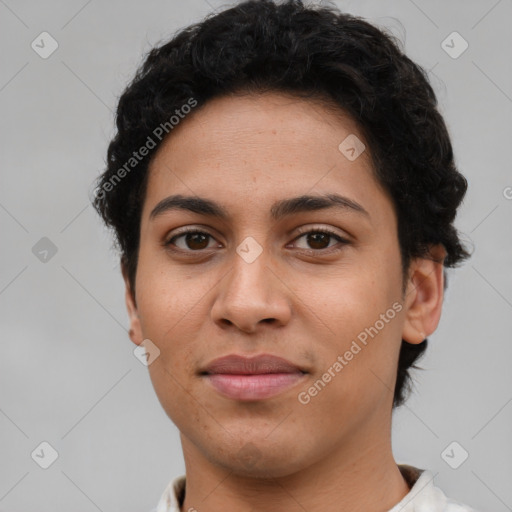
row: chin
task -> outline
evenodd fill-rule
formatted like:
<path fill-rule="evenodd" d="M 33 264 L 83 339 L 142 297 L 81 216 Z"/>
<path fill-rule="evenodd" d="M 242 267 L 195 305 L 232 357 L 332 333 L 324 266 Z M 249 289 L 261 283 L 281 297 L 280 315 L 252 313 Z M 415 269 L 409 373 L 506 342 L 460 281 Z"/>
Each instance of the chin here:
<path fill-rule="evenodd" d="M 275 453 L 266 457 L 265 453 L 257 460 L 238 460 L 235 452 L 231 458 L 219 460 L 218 453 L 214 462 L 228 471 L 240 477 L 255 478 L 260 479 L 279 478 L 288 476 L 295 473 L 302 468 L 298 464 L 294 464 L 293 461 L 287 460 L 284 454 L 280 457 L 278 462 L 276 459 Z"/>
<path fill-rule="evenodd" d="M 262 479 L 283 477 L 293 474 L 301 469 L 300 455 L 297 451 L 297 443 L 290 441 L 294 446 L 287 447 L 285 443 L 280 443 L 278 439 L 276 444 L 270 442 L 262 437 L 259 441 L 246 435 L 245 439 L 236 445 L 241 447 L 235 449 L 233 439 L 226 439 L 227 446 L 219 445 L 217 450 L 212 452 L 212 443 L 205 448 L 209 451 L 207 457 L 212 463 L 223 468 L 228 471 L 242 477 L 258 478 Z"/>

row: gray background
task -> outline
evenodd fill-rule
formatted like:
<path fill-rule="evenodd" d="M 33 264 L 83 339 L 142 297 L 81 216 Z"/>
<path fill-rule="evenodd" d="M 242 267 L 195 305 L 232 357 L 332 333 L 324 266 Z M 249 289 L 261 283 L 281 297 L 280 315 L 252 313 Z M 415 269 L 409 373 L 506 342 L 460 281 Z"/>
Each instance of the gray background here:
<path fill-rule="evenodd" d="M 113 133 L 113 110 L 120 93 L 151 46 L 171 36 L 175 31 L 227 3 L 213 0 L 122 2 L 0 0 L 0 34 L 3 62 L 0 70 L 1 144 L 0 224 L 1 228 L 0 301 L 2 352 L 0 369 L 0 511 L 150 511 L 170 479 L 184 471 L 177 429 L 163 412 L 152 388 L 147 370 L 133 355 L 134 346 L 129 340 L 122 279 L 109 236 L 89 204 L 93 180 L 103 168 L 108 141 Z M 416 394 L 394 414 L 393 441 L 396 460 L 432 470 L 436 483 L 449 495 L 482 510 L 512 511 L 512 374 L 509 367 L 512 359 L 512 179 L 510 153 L 512 138 L 512 4 L 511 0 L 453 1 L 337 1 L 340 9 L 364 17 L 399 36 L 411 58 L 427 69 L 452 136 L 457 165 L 469 181 L 469 191 L 456 223 L 474 250 L 473 258 L 451 274 L 442 319 L 416 377 Z M 60 46 L 48 59 L 42 59 L 30 46 L 43 30 L 49 32 Z M 45 440 L 60 455 L 48 469 L 42 469 L 30 455 Z M 454 60 L 440 44 L 455 30 L 470 44 L 467 50 Z M 44 262 L 32 250 L 42 237 L 48 237 L 58 250 Z M 460 459 L 465 449 L 470 457 L 455 470 L 440 456 L 451 442 L 457 441 L 452 460 Z"/>

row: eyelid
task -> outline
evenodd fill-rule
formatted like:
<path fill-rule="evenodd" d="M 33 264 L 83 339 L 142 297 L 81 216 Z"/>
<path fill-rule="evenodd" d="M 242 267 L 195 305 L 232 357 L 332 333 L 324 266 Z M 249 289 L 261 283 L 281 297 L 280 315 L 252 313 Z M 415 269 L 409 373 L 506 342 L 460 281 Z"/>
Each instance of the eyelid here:
<path fill-rule="evenodd" d="M 343 246 L 347 245 L 351 243 L 349 237 L 337 232 L 332 228 L 328 228 L 321 225 L 309 225 L 305 226 L 301 226 L 296 230 L 297 234 L 291 242 L 293 242 L 305 234 L 321 232 L 329 235 L 338 240 L 338 246 L 341 244 Z M 174 245 L 170 241 L 182 235 L 190 233 L 199 233 L 207 235 L 216 241 L 216 236 L 211 233 L 209 228 L 204 227 L 200 225 L 194 225 L 181 228 L 174 229 L 172 236 L 165 237 L 162 244 L 165 248 L 169 248 Z M 338 250 L 341 250 L 337 245 L 323 249 L 300 249 L 298 250 L 307 253 L 316 253 L 319 255 Z M 191 250 L 185 250 L 172 247 L 172 251 L 193 254 L 199 254 L 211 249 L 208 248 L 195 251 Z"/>
<path fill-rule="evenodd" d="M 330 227 L 326 227 L 322 225 L 309 225 L 305 226 L 300 226 L 297 230 L 299 235 L 307 233 L 314 231 L 324 232 L 340 238 L 345 240 L 348 242 L 348 238 L 351 238 L 349 234 L 345 232 L 341 233 Z"/>
<path fill-rule="evenodd" d="M 172 235 L 168 235 L 163 238 L 162 244 L 164 248 L 168 248 L 172 246 L 171 241 L 177 237 L 191 233 L 193 234 L 198 233 L 204 234 L 210 237 L 215 240 L 217 239 L 217 236 L 211 233 L 209 228 L 204 227 L 200 225 L 194 225 L 181 228 L 172 231 Z M 194 252 L 199 253 L 204 251 L 208 249 L 204 249 L 195 251 L 184 251 L 178 248 L 173 250 L 192 253 Z"/>
<path fill-rule="evenodd" d="M 292 241 L 292 243 L 301 238 L 305 235 L 311 233 L 323 233 L 338 241 L 335 245 L 322 249 L 308 249 L 300 248 L 296 250 L 305 255 L 312 255 L 322 257 L 324 257 L 338 253 L 343 250 L 347 246 L 352 244 L 351 240 L 346 236 L 339 233 L 333 229 L 322 226 L 309 226 L 298 228 L 298 234 Z"/>
<path fill-rule="evenodd" d="M 312 232 L 319 233 L 325 233 L 339 239 L 346 243 L 350 243 L 346 236 L 339 233 L 331 228 L 327 228 L 323 226 L 307 225 L 309 226 L 301 226 L 297 228 L 297 236 L 294 237 L 292 241 L 294 241 L 302 235 L 308 234 Z M 213 238 L 217 238 L 212 234 L 210 233 L 208 228 L 199 225 L 191 227 L 189 226 L 182 228 L 177 228 L 178 231 L 173 232 L 172 236 L 168 236 L 164 238 L 163 245 L 169 245 L 171 240 L 181 235 L 184 235 L 190 233 L 200 233 L 205 234 Z M 197 250 L 192 252 L 198 252 Z"/>
<path fill-rule="evenodd" d="M 290 237 L 294 230 L 299 234 L 305 234 L 310 232 L 316 230 L 327 232 L 336 236 L 343 238 L 352 237 L 347 232 L 339 233 L 332 228 L 319 225 L 307 225 L 305 226 L 300 226 L 297 228 L 288 232 L 288 234 Z M 190 226 L 186 226 L 182 228 L 176 228 L 173 232 L 172 237 L 166 236 L 165 240 L 169 240 L 181 234 L 184 234 L 192 232 L 203 232 L 215 238 L 217 236 L 210 232 L 212 228 L 201 225 L 194 225 Z"/>
<path fill-rule="evenodd" d="M 171 239 L 180 235 L 190 233 L 194 233 L 198 232 L 210 235 L 213 238 L 218 238 L 218 236 L 213 228 L 201 225 L 197 225 L 189 225 L 177 228 L 166 234 L 164 238 L 164 244 L 171 240 Z M 172 237 L 170 234 L 172 231 Z"/>

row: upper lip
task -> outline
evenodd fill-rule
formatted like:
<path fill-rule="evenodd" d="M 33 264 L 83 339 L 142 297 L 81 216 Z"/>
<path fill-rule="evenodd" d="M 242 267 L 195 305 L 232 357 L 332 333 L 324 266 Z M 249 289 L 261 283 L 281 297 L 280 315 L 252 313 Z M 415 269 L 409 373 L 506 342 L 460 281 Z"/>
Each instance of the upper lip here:
<path fill-rule="evenodd" d="M 269 354 L 261 354 L 256 356 L 248 357 L 235 354 L 231 354 L 226 356 L 218 358 L 209 363 L 200 373 L 203 374 L 233 374 L 242 375 L 279 373 L 307 373 L 300 367 L 283 358 Z"/>

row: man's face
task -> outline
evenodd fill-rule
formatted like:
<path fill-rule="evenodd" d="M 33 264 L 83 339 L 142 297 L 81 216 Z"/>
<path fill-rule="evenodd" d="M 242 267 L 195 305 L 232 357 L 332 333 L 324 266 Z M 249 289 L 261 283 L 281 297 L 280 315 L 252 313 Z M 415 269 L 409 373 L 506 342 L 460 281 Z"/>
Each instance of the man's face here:
<path fill-rule="evenodd" d="M 274 94 L 214 99 L 177 126 L 151 161 L 148 187 L 141 219 L 140 248 L 136 281 L 136 314 L 132 314 L 133 342 L 149 339 L 161 352 L 148 369 L 162 407 L 180 430 L 186 453 L 242 474 L 282 476 L 326 458 L 335 451 L 353 457 L 387 440 L 399 350 L 406 322 L 407 305 L 402 296 L 402 277 L 396 218 L 391 201 L 370 172 L 369 148 L 353 159 L 362 146 L 354 146 L 354 135 L 364 142 L 353 120 L 334 116 L 317 103 Z M 261 354 L 280 356 L 306 372 L 282 378 L 286 384 L 270 393 L 256 376 L 254 388 L 228 376 L 221 391 L 212 384 L 216 379 L 200 373 L 213 359 L 232 354 L 250 357 Z M 320 196 L 339 194 L 360 207 L 340 206 L 273 217 L 273 204 L 305 195 Z M 225 219 L 177 208 L 150 215 L 155 206 L 171 195 L 203 198 L 218 204 L 227 213 Z M 201 232 L 195 235 L 181 236 L 186 228 Z M 328 230 L 332 235 L 317 232 Z"/>

